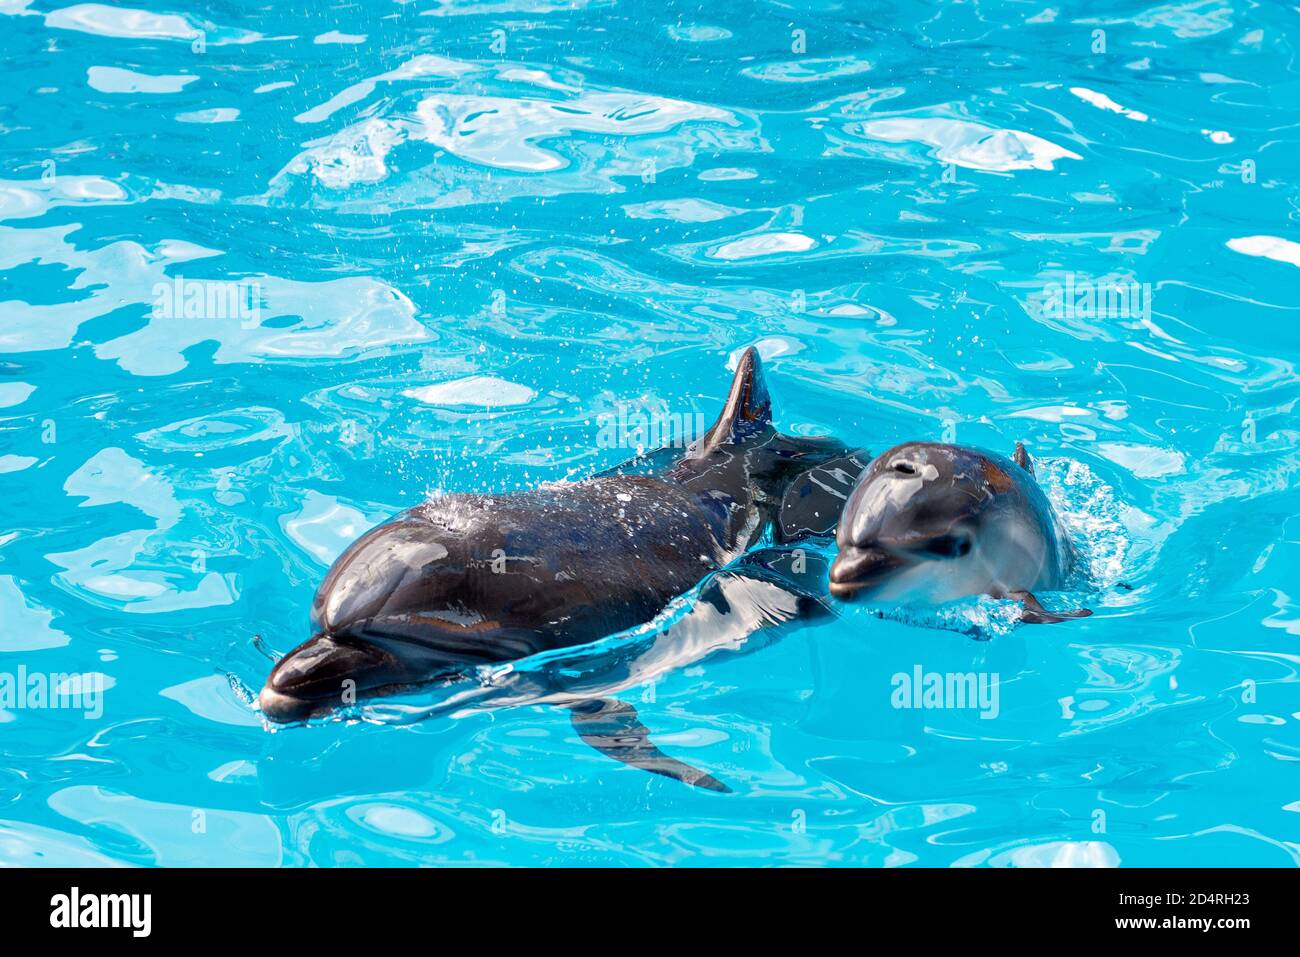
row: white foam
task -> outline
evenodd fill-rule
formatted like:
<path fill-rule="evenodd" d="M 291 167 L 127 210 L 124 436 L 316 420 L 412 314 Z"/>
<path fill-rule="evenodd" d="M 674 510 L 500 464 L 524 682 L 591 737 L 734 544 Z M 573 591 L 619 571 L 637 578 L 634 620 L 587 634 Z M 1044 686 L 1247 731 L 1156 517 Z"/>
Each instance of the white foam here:
<path fill-rule="evenodd" d="M 1071 459 L 1040 458 L 1035 465 L 1040 484 L 1086 565 L 1084 570 L 1090 587 L 1110 588 L 1119 582 L 1126 573 L 1132 543 L 1126 519 L 1126 507 L 1120 501 L 1114 489 L 1101 480 L 1085 463 Z"/>
<path fill-rule="evenodd" d="M 1139 478 L 1153 478 L 1186 473 L 1185 455 L 1177 450 L 1167 449 L 1135 443 L 1115 442 L 1102 442 L 1097 445 L 1098 451 L 1108 459 L 1122 466 Z"/>
<path fill-rule="evenodd" d="M 220 363 L 339 357 L 395 344 L 427 341 L 433 334 L 417 319 L 415 305 L 397 289 L 374 277 L 346 276 L 319 282 L 297 282 L 263 274 L 223 277 L 255 285 L 260 295 L 260 316 L 254 320 L 214 316 L 198 322 L 179 313 L 171 317 L 151 310 L 147 325 L 94 347 L 99 359 L 116 359 L 126 371 L 139 375 L 167 375 L 187 367 L 186 350 L 202 341 L 218 342 L 213 360 Z M 158 284 L 172 284 L 179 265 L 221 253 L 176 240 L 164 240 L 149 248 L 124 239 L 96 248 L 79 248 L 66 238 L 75 226 L 18 229 L 0 226 L 0 271 L 35 260 L 68 266 L 79 274 L 73 287 L 84 292 L 71 302 L 36 304 L 10 301 L 0 313 L 0 351 L 24 352 L 63 348 L 70 344 L 81 324 L 130 303 L 155 305 Z"/>
<path fill-rule="evenodd" d="M 1050 841 L 1008 849 L 989 856 L 986 862 L 991 867 L 1035 868 L 1112 868 L 1120 866 L 1121 858 L 1114 846 L 1104 841 Z M 959 866 L 975 861 L 964 858 L 957 862 Z"/>
<path fill-rule="evenodd" d="M 24 456 L 9 454 L 0 455 L 0 474 L 7 474 L 26 470 L 37 463 L 38 459 L 30 456 Z"/>
<path fill-rule="evenodd" d="M 341 109 L 360 101 L 373 93 L 379 83 L 410 80 L 425 77 L 436 77 L 453 78 L 475 70 L 472 64 L 431 54 L 414 57 L 393 70 L 366 79 L 347 87 L 324 103 L 302 113 L 295 117 L 295 122 L 310 124 L 321 122 Z"/>
<path fill-rule="evenodd" d="M 232 122 L 240 116 L 240 110 L 236 108 L 211 108 L 177 114 L 175 118 L 178 122 L 200 124 L 216 124 Z"/>
<path fill-rule="evenodd" d="M 805 58 L 744 68 L 742 73 L 754 79 L 767 82 L 792 83 L 806 83 L 870 72 L 874 69 L 873 63 L 855 55 L 841 58 Z"/>
<path fill-rule="evenodd" d="M 705 25 L 687 24 L 668 25 L 667 32 L 673 40 L 695 43 L 715 42 L 731 38 L 734 34 L 725 28 Z"/>
<path fill-rule="evenodd" d="M 392 149 L 407 138 L 407 131 L 404 126 L 376 118 L 371 118 L 349 127 L 334 135 L 308 144 L 309 149 L 294 159 L 285 170 L 290 173 L 304 173 L 310 171 L 324 187 L 341 190 L 360 183 L 378 182 L 388 175 L 387 158 Z"/>
<path fill-rule="evenodd" d="M 643 219 L 663 219 L 686 223 L 696 223 L 711 222 L 731 217 L 746 212 L 744 210 L 719 204 L 708 200 L 687 197 L 679 199 L 658 201 L 627 205 L 623 207 L 625 214 L 632 218 Z"/>
<path fill-rule="evenodd" d="M 115 67 L 93 66 L 88 69 L 88 84 L 97 91 L 116 94 L 129 93 L 167 94 L 179 92 L 188 84 L 198 79 L 197 75 L 152 75 Z"/>
<path fill-rule="evenodd" d="M 1191 0 L 1185 3 L 1165 5 L 1153 8 L 1134 18 L 1132 22 L 1142 28 L 1162 27 L 1172 30 L 1175 36 L 1181 39 L 1190 39 L 1206 37 L 1231 29 L 1233 25 L 1231 8 L 1227 4 L 1220 5 L 1204 0 Z"/>
<path fill-rule="evenodd" d="M 159 696 L 175 701 L 195 715 L 206 720 L 229 726 L 261 727 L 261 720 L 256 714 L 244 707 L 231 695 L 229 682 L 222 675 L 207 675 L 165 688 L 158 692 Z"/>
<path fill-rule="evenodd" d="M 404 395 L 426 404 L 440 406 L 473 406 L 489 408 L 525 405 L 536 397 L 534 390 L 522 385 L 492 376 L 472 376 L 429 386 L 403 391 Z"/>
<path fill-rule="evenodd" d="M 1229 239 L 1225 245 L 1234 251 L 1246 255 L 1266 258 L 1300 267 L 1300 243 L 1268 235 L 1254 235 L 1244 237 Z"/>
<path fill-rule="evenodd" d="M 281 516 L 279 522 L 281 529 L 288 538 L 323 566 L 327 566 L 364 532 L 382 521 L 384 516 L 379 514 L 367 515 L 358 509 L 331 496 L 309 489 L 304 495 L 297 511 Z"/>
<path fill-rule="evenodd" d="M 71 176 L 61 175 L 50 179 L 16 180 L 0 180 L 0 221 L 38 217 L 51 208 L 72 205 L 100 205 L 126 202 L 128 198 L 126 191 L 112 181 L 97 176 Z"/>
<path fill-rule="evenodd" d="M 563 138 L 574 132 L 628 136 L 667 131 L 689 121 L 711 120 L 735 124 L 732 114 L 711 106 L 628 92 L 589 92 L 563 101 L 455 94 L 435 94 L 422 101 L 417 108 L 419 125 L 410 132 L 412 140 L 424 140 L 464 160 L 485 166 L 527 173 L 555 171 L 568 165 L 564 158 L 538 144 L 544 140 Z"/>
<path fill-rule="evenodd" d="M 96 3 L 84 3 L 58 9 L 45 14 L 45 25 L 51 28 L 68 30 L 110 38 L 157 39 L 191 43 L 202 37 L 204 44 L 217 45 L 236 43 L 249 43 L 264 39 L 260 33 L 206 24 L 201 27 L 182 16 L 173 14 L 160 14 L 141 9 L 109 6 Z"/>
<path fill-rule="evenodd" d="M 366 42 L 367 36 L 363 34 L 358 35 L 348 34 L 335 30 L 315 36 L 313 43 L 317 45 L 358 45 Z"/>
<path fill-rule="evenodd" d="M 782 254 L 805 252 L 817 246 L 815 239 L 800 233 L 790 232 L 772 232 L 748 236 L 722 244 L 709 253 L 709 257 L 726 261 L 737 261 Z"/>
<path fill-rule="evenodd" d="M 28 383 L 13 381 L 15 382 L 0 382 L 0 408 L 6 408 L 21 404 L 34 392 L 36 387 Z"/>
<path fill-rule="evenodd" d="M 1073 95 L 1098 108 L 1119 114 L 1139 122 L 1146 122 L 1149 118 L 1147 114 L 1122 106 L 1105 94 L 1082 87 L 1073 87 L 1069 90 Z"/>
<path fill-rule="evenodd" d="M 856 127 L 864 136 L 888 142 L 920 142 L 933 148 L 935 158 L 942 162 L 977 170 L 1000 172 L 1030 169 L 1051 170 L 1055 162 L 1061 159 L 1083 159 L 1078 154 L 1032 134 L 1012 129 L 1000 129 L 966 121 L 932 117 L 896 117 L 863 122 Z"/>
<path fill-rule="evenodd" d="M 0 650 L 6 653 L 35 651 L 68 645 L 72 639 L 64 632 L 52 626 L 53 613 L 47 609 L 33 603 L 25 597 L 18 581 L 11 576 L 0 576 L 0 619 L 5 623 L 0 632 Z"/>
<path fill-rule="evenodd" d="M 181 16 L 168 14 L 158 14 L 145 10 L 110 6 L 94 3 L 83 3 L 59 9 L 46 14 L 45 21 L 47 27 L 65 29 L 108 37 L 128 38 L 192 40 L 200 34 L 200 29 Z"/>

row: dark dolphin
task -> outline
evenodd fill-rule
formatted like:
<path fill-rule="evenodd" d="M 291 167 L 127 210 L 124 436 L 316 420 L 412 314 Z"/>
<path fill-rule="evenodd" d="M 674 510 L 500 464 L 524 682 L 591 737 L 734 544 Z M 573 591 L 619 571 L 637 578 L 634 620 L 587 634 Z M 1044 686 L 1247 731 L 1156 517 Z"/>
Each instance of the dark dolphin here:
<path fill-rule="evenodd" d="M 1024 605 L 1022 620 L 1035 624 L 1091 615 L 1087 609 L 1053 613 L 1041 607 L 1033 591 L 1060 589 L 1075 560 L 1073 548 L 1049 502 L 1035 479 L 1032 462 L 1020 443 L 1011 459 L 978 449 L 945 444 L 917 442 L 897 446 L 878 456 L 861 476 L 843 512 L 836 536 L 838 551 L 829 573 L 830 592 L 840 599 L 915 600 L 935 603 L 978 594 L 1018 600 Z"/>
<path fill-rule="evenodd" d="M 310 614 L 315 635 L 277 663 L 257 699 L 264 715 L 274 722 L 296 722 L 371 698 L 470 679 L 478 666 L 514 662 L 539 653 L 579 646 L 652 620 L 670 602 L 765 539 L 785 544 L 810 535 L 829 535 L 867 456 L 830 439 L 787 436 L 776 432 L 758 355 L 751 347 L 740 358 L 726 405 L 714 426 L 678 456 L 666 449 L 586 480 L 504 495 L 448 494 L 429 500 L 365 534 L 337 559 L 317 592 Z M 571 699 L 566 704 L 581 738 L 617 760 L 706 788 L 726 790 L 716 779 L 665 756 L 654 747 L 630 705 L 599 696 Z"/>

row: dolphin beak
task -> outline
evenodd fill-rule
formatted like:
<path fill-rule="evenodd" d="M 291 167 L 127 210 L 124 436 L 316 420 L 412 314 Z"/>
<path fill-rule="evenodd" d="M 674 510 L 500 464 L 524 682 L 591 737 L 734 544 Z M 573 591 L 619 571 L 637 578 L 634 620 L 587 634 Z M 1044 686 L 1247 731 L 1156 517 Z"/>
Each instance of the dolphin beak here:
<path fill-rule="evenodd" d="M 258 706 L 267 719 L 276 723 L 289 723 L 308 720 L 316 711 L 319 703 L 277 691 L 268 684 L 260 692 L 258 698 Z"/>
<path fill-rule="evenodd" d="M 850 545 L 841 548 L 831 566 L 829 588 L 832 595 L 841 599 L 850 600 L 880 577 L 904 563 L 902 559 L 881 548 Z"/>
<path fill-rule="evenodd" d="M 391 656 L 375 646 L 347 638 L 319 634 L 291 651 L 274 667 L 258 697 L 259 707 L 269 720 L 279 723 L 297 722 L 355 703 L 359 692 L 387 683 L 393 671 Z"/>

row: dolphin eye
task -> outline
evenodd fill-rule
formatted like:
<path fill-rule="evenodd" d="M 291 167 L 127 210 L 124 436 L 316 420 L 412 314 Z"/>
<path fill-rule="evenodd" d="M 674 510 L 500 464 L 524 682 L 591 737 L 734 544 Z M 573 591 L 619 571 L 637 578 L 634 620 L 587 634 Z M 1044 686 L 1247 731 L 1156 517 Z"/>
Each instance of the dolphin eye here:
<path fill-rule="evenodd" d="M 903 460 L 899 460 L 891 463 L 891 468 L 896 472 L 907 475 L 912 475 L 916 474 L 916 470 L 915 466 L 908 462 Z"/>
<path fill-rule="evenodd" d="M 921 551 L 940 558 L 960 558 L 969 554 L 972 549 L 971 537 L 967 534 L 959 533 L 939 536 L 928 541 L 922 546 Z"/>

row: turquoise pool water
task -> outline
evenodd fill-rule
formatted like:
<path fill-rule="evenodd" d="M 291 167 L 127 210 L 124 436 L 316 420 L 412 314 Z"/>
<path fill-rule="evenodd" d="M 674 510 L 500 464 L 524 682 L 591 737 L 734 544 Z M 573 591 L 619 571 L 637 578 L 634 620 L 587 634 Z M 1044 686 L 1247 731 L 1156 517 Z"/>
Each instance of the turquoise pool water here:
<path fill-rule="evenodd" d="M 1300 275 L 1297 19 L 1285 4 L 1060 2 L 659 4 L 526 0 L 277 5 L 210 1 L 149 8 L 0 0 L 0 152 L 0 690 L 50 682 L 65 706 L 11 692 L 0 712 L 0 864 L 419 864 L 1294 865 L 1300 858 L 1300 539 L 1297 437 Z M 1088 562 L 1071 600 L 1096 610 L 1088 621 L 1013 630 L 992 601 L 878 619 L 858 609 L 739 654 L 720 652 L 625 693 L 665 749 L 727 780 L 735 794 L 705 793 L 616 764 L 580 744 L 563 712 L 530 706 L 393 725 L 356 721 L 270 731 L 249 702 L 276 654 L 307 638 L 310 597 L 333 557 L 366 527 L 435 490 L 506 490 L 592 473 L 634 453 L 641 423 L 687 426 L 717 413 L 735 351 L 755 343 L 764 355 L 781 428 L 850 438 L 878 451 L 901 439 L 947 439 L 1006 451 L 1023 438 Z M 996 676 L 998 710 L 896 708 L 894 676 L 928 672 Z"/>

